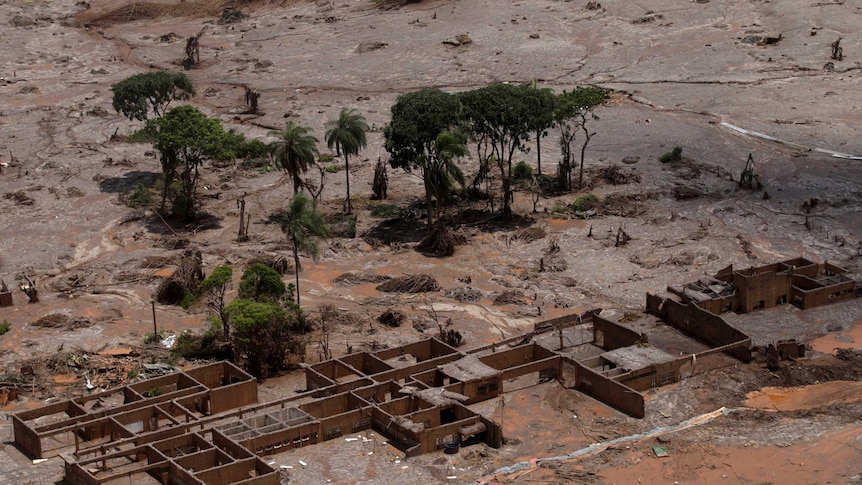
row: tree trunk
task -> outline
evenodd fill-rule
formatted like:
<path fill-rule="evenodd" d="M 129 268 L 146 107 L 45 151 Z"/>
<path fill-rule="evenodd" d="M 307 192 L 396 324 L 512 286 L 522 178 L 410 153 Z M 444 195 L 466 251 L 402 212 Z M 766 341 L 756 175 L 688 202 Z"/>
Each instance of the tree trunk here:
<path fill-rule="evenodd" d="M 344 155 L 345 161 L 346 188 L 347 198 L 347 214 L 352 214 L 352 207 L 350 193 L 349 167 L 349 156 L 345 151 Z"/>
<path fill-rule="evenodd" d="M 537 157 L 537 173 L 540 177 L 542 173 L 541 164 L 541 132 L 538 128 L 536 131 Z"/>
<path fill-rule="evenodd" d="M 432 202 L 431 191 L 427 179 L 428 175 L 426 171 L 426 180 L 425 185 L 427 212 L 428 217 L 427 224 L 428 229 L 430 230 L 433 224 L 433 206 Z"/>
<path fill-rule="evenodd" d="M 584 142 L 581 148 L 580 161 L 579 187 L 579 189 L 583 189 L 583 177 L 584 167 L 585 151 L 592 135 L 591 135 L 588 130 L 584 125 L 583 129 L 586 137 Z"/>
<path fill-rule="evenodd" d="M 511 201 L 512 197 L 511 184 L 511 175 L 512 171 L 511 158 L 510 156 L 507 161 L 500 164 L 503 177 L 502 183 L 503 187 L 503 197 L 504 197 L 502 213 L 504 220 L 510 220 L 512 215 Z M 504 170 L 507 165 L 508 170 Z M 507 164 L 504 167 L 503 163 Z"/>
<path fill-rule="evenodd" d="M 300 304 L 299 277 L 300 266 L 299 259 L 297 242 L 295 236 L 292 236 L 293 250 L 294 259 L 295 263 L 295 281 L 296 289 L 295 287 L 296 298 L 295 298 L 297 306 L 301 305 Z"/>
<path fill-rule="evenodd" d="M 294 195 L 296 195 L 300 192 L 300 188 L 302 184 L 302 182 L 300 178 L 298 173 L 294 173 L 293 176 L 294 191 Z"/>

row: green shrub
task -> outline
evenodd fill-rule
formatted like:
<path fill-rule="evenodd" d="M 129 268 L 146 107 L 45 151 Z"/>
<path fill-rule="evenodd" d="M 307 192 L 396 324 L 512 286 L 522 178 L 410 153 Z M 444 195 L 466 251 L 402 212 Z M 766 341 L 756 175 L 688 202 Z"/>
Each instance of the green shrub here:
<path fill-rule="evenodd" d="M 682 156 L 682 147 L 676 145 L 671 151 L 666 153 L 661 156 L 659 160 L 663 163 L 669 163 L 667 162 L 677 161 L 681 160 Z"/>
<path fill-rule="evenodd" d="M 250 299 L 256 301 L 266 301 L 277 302 L 285 295 L 287 289 L 279 274 L 272 268 L 259 262 L 250 267 L 244 272 L 239 284 L 239 297 L 243 299 Z"/>
<path fill-rule="evenodd" d="M 143 184 L 138 183 L 135 187 L 133 191 L 125 196 L 124 201 L 127 206 L 132 208 L 149 207 L 153 202 L 153 198 L 151 190 Z"/>
<path fill-rule="evenodd" d="M 512 174 L 515 179 L 529 179 L 532 175 L 532 168 L 525 160 L 521 160 L 513 167 Z"/>
<path fill-rule="evenodd" d="M 160 328 L 157 333 L 151 332 L 147 332 L 144 336 L 144 344 L 148 344 L 152 343 L 159 342 L 164 338 L 165 332 L 165 328 Z"/>
<path fill-rule="evenodd" d="M 0 323 L 0 335 L 2 335 L 6 333 L 10 330 L 11 325 L 10 322 L 4 319 L 2 323 L 1 325 Z"/>
<path fill-rule="evenodd" d="M 350 215 L 338 213 L 330 215 L 325 219 L 330 229 L 330 234 L 335 237 L 354 238 L 356 237 L 356 229 L 357 219 L 355 215 Z"/>
<path fill-rule="evenodd" d="M 570 206 L 571 209 L 575 211 L 585 211 L 594 208 L 598 205 L 599 201 L 598 197 L 591 193 L 578 197 Z"/>
<path fill-rule="evenodd" d="M 243 160 L 240 165 L 242 169 L 254 169 L 259 170 L 272 169 L 272 165 L 269 159 L 262 157 L 257 158 L 250 158 Z"/>
<path fill-rule="evenodd" d="M 336 173 L 340 170 L 340 166 L 337 164 L 327 164 L 324 169 L 326 173 Z"/>
<path fill-rule="evenodd" d="M 396 205 L 392 204 L 376 204 L 371 209 L 371 216 L 375 218 L 388 219 L 395 218 L 401 215 L 401 208 Z"/>
<path fill-rule="evenodd" d="M 268 155 L 270 150 L 267 144 L 259 140 L 242 141 L 237 147 L 236 152 L 237 157 L 243 159 L 255 159 L 266 158 Z"/>

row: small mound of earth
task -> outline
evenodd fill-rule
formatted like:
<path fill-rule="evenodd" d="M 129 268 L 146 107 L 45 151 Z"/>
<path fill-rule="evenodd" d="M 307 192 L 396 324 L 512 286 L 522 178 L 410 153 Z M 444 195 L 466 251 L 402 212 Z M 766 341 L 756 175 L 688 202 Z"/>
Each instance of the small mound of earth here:
<path fill-rule="evenodd" d="M 81 317 L 75 317 L 62 313 L 49 313 L 32 323 L 33 326 L 44 328 L 54 328 L 68 331 L 82 328 L 86 328 L 94 324 L 89 319 Z"/>
<path fill-rule="evenodd" d="M 422 239 L 416 247 L 416 251 L 432 254 L 436 256 L 450 256 L 454 254 L 456 245 L 464 244 L 467 240 L 466 237 L 451 230 L 445 226 L 436 226 L 427 236 Z"/>
<path fill-rule="evenodd" d="M 437 281 L 432 276 L 425 274 L 413 275 L 396 278 L 391 279 L 377 286 L 376 289 L 383 292 L 413 293 L 419 293 L 437 291 L 441 288 Z"/>
<path fill-rule="evenodd" d="M 380 283 L 392 279 L 389 276 L 370 273 L 347 272 L 340 275 L 333 279 L 332 283 L 338 286 L 349 286 L 368 283 Z"/>
<path fill-rule="evenodd" d="M 450 290 L 445 293 L 446 297 L 454 299 L 461 302 L 477 302 L 484 296 L 480 290 L 470 287 L 458 287 Z"/>
<path fill-rule="evenodd" d="M 402 312 L 395 310 L 389 309 L 379 316 L 377 317 L 377 321 L 382 324 L 393 328 L 398 327 L 406 320 L 406 315 Z"/>
<path fill-rule="evenodd" d="M 521 240 L 528 243 L 543 239 L 547 236 L 547 232 L 543 227 L 532 226 L 527 228 L 520 230 L 515 233 L 512 238 L 514 240 Z"/>
<path fill-rule="evenodd" d="M 522 305 L 527 303 L 523 294 L 520 290 L 506 290 L 494 296 L 493 303 L 495 305 L 504 305 L 511 304 Z"/>

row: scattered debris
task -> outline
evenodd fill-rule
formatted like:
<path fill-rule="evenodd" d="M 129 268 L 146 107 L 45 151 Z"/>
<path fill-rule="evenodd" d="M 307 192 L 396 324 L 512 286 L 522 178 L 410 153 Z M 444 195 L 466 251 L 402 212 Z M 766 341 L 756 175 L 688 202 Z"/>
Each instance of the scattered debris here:
<path fill-rule="evenodd" d="M 354 51 L 356 53 L 364 53 L 382 49 L 388 46 L 390 44 L 383 42 L 363 42 L 356 47 Z"/>
<path fill-rule="evenodd" d="M 379 157 L 376 166 L 375 166 L 372 190 L 374 194 L 373 199 L 376 200 L 384 200 L 387 198 L 388 182 L 388 177 L 386 165 Z"/>
<path fill-rule="evenodd" d="M 220 24 L 227 24 L 236 23 L 242 20 L 247 17 L 239 8 L 235 7 L 225 7 L 222 12 L 221 16 L 218 22 Z"/>
<path fill-rule="evenodd" d="M 440 286 L 432 276 L 425 274 L 419 274 L 390 279 L 377 286 L 376 289 L 383 292 L 418 293 L 436 291 L 440 290 Z"/>
<path fill-rule="evenodd" d="M 521 305 L 526 304 L 526 301 L 522 291 L 514 289 L 509 289 L 499 293 L 492 300 L 493 304 L 498 306 L 510 304 Z"/>
<path fill-rule="evenodd" d="M 60 329 L 68 331 L 89 327 L 94 323 L 84 317 L 74 317 L 68 314 L 60 312 L 46 314 L 31 324 L 36 327 Z"/>
<path fill-rule="evenodd" d="M 29 206 L 34 204 L 35 200 L 24 192 L 23 190 L 17 190 L 17 191 L 4 194 L 5 199 L 14 201 L 16 205 L 23 206 Z"/>
<path fill-rule="evenodd" d="M 618 229 L 616 236 L 615 247 L 623 246 L 629 242 L 632 238 L 623 230 L 621 226 Z"/>
<path fill-rule="evenodd" d="M 196 249 L 186 249 L 176 271 L 162 282 L 155 293 L 155 300 L 163 304 L 172 305 L 176 305 L 180 303 L 185 299 L 187 294 L 194 294 L 204 278 L 202 267 L 202 256 L 200 251 Z"/>
<path fill-rule="evenodd" d="M 276 254 L 259 254 L 249 259 L 246 263 L 247 267 L 251 267 L 255 264 L 262 264 L 271 268 L 276 271 L 280 275 L 289 274 L 293 274 L 293 265 L 286 257 Z"/>
<path fill-rule="evenodd" d="M 469 287 L 460 287 L 454 288 L 446 292 L 445 296 L 461 302 L 476 302 L 482 299 L 483 294 L 480 290 L 467 286 Z"/>
<path fill-rule="evenodd" d="M 332 283 L 338 286 L 343 286 L 341 287 L 370 283 L 380 283 L 391 279 L 390 276 L 371 273 L 351 272 L 344 273 L 332 280 Z"/>
<path fill-rule="evenodd" d="M 751 152 L 748 157 L 746 165 L 742 172 L 738 183 L 738 187 L 753 190 L 758 190 L 763 188 L 755 169 L 755 165 Z"/>
<path fill-rule="evenodd" d="M 843 48 L 839 46 L 842 39 L 840 36 L 836 41 L 834 41 L 831 45 L 832 50 L 831 59 L 839 61 L 843 61 Z"/>

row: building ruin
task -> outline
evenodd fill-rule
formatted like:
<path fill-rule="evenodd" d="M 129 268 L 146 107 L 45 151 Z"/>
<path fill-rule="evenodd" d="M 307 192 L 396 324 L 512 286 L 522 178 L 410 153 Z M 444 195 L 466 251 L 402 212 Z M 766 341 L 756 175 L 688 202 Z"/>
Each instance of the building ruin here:
<path fill-rule="evenodd" d="M 802 306 L 845 300 L 848 277 L 835 265 L 817 265 L 801 258 L 734 273 L 731 268 L 663 296 L 646 294 L 646 311 L 660 318 L 680 345 L 652 342 L 644 334 L 600 316 L 600 309 L 539 322 L 530 332 L 467 351 L 460 351 L 433 337 L 405 345 L 372 352 L 358 352 L 305 366 L 306 389 L 295 396 L 258 404 L 256 380 L 229 362 L 222 362 L 12 414 L 15 444 L 32 459 L 62 455 L 69 485 L 128 483 L 135 477 L 166 484 L 275 485 L 280 481 L 278 472 L 260 457 L 373 429 L 409 458 L 440 449 L 448 443 L 503 445 L 503 426 L 471 409 L 471 405 L 499 397 L 515 379 L 523 377 L 539 382 L 556 380 L 566 389 L 575 389 L 635 418 L 644 418 L 644 391 L 679 381 L 684 368 L 709 355 L 723 353 L 747 363 L 752 360 L 752 338 L 726 322 L 713 308 L 741 311 L 761 307 L 800 297 Z M 767 351 L 772 361 L 804 355 L 804 348 L 793 342 L 780 342 Z"/>

